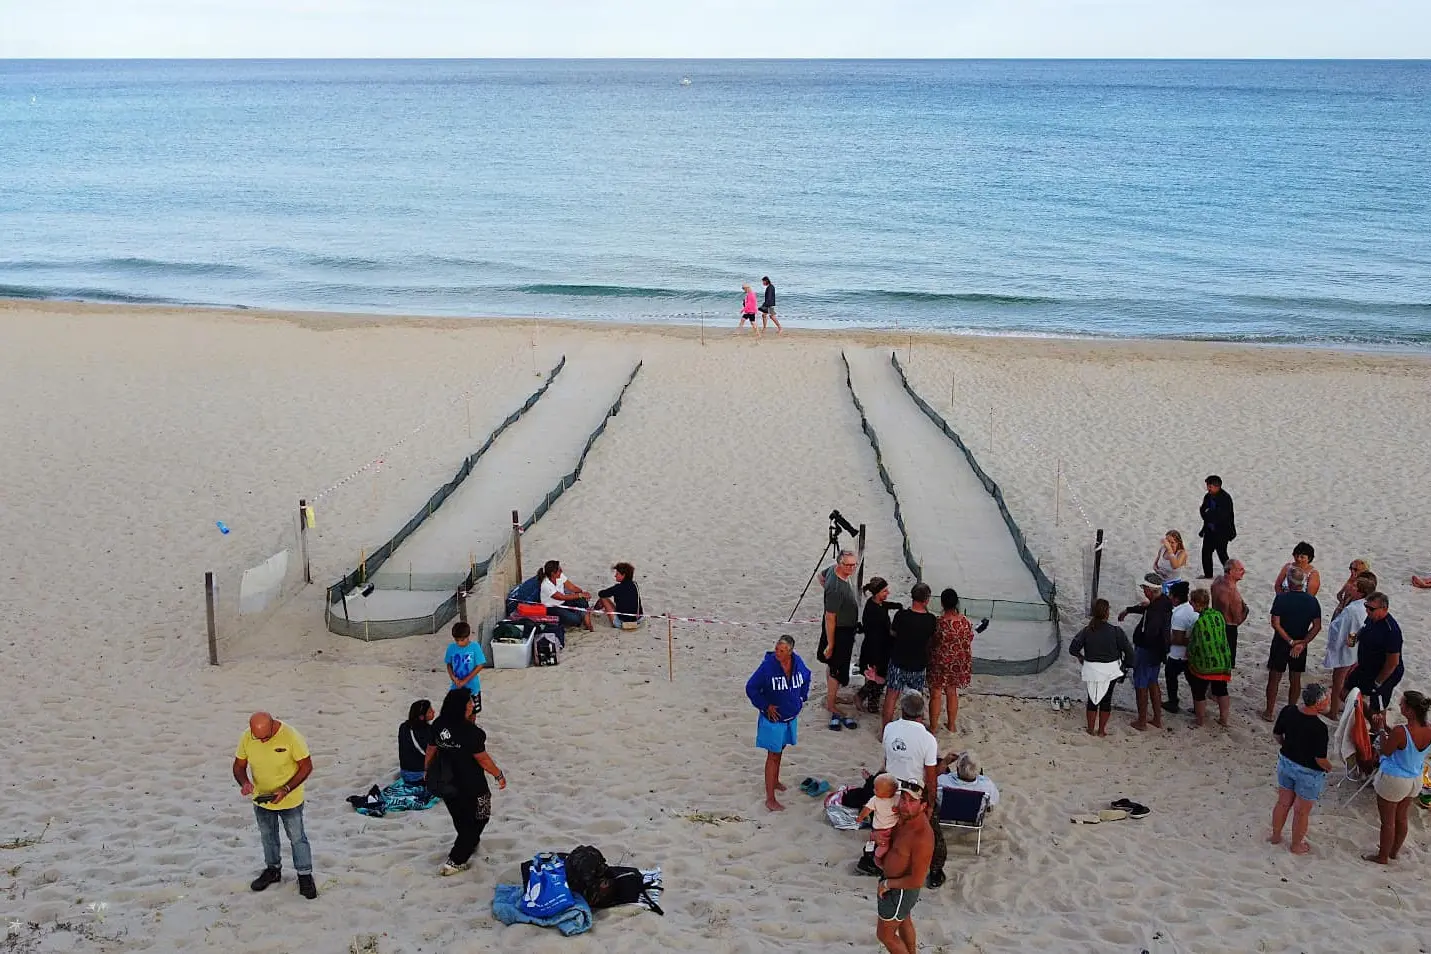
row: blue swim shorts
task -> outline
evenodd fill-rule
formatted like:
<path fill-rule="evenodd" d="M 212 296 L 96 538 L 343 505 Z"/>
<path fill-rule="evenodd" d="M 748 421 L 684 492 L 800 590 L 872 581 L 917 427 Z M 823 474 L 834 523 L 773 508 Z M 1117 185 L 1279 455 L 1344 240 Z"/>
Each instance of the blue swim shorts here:
<path fill-rule="evenodd" d="M 785 747 L 797 745 L 797 722 L 793 719 L 787 722 L 776 722 L 770 720 L 762 713 L 758 718 L 756 737 L 757 747 L 776 754 L 781 753 Z"/>
<path fill-rule="evenodd" d="M 1135 689 L 1148 689 L 1158 683 L 1162 663 L 1161 658 L 1142 648 L 1136 648 L 1135 653 L 1135 663 L 1133 673 L 1133 685 Z"/>

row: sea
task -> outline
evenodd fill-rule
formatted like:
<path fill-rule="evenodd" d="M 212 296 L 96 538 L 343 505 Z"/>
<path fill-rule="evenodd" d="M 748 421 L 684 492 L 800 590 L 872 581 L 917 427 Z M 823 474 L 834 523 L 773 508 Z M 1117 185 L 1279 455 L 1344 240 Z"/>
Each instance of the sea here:
<path fill-rule="evenodd" d="M 0 297 L 456 316 L 537 316 L 682 324 L 738 322 L 742 287 L 769 275 L 786 325 L 1011 335 L 1183 338 L 1362 347 L 1431 348 L 1431 61 L 656 61 L 590 60 L 82 61 L 0 60 Z"/>

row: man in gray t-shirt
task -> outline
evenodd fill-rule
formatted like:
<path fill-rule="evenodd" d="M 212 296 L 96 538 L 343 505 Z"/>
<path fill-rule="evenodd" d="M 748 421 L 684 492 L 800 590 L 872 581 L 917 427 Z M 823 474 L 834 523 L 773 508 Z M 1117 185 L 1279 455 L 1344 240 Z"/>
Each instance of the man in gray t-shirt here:
<path fill-rule="evenodd" d="M 843 716 L 838 707 L 836 699 L 839 688 L 848 685 L 857 624 L 859 617 L 859 605 L 852 578 L 858 565 L 858 558 L 854 552 L 846 550 L 840 552 L 835 565 L 826 573 L 824 589 L 824 608 L 819 659 L 827 664 L 827 696 L 826 707 L 831 716 L 828 728 L 838 731 L 842 728 L 858 728 L 854 719 Z"/>

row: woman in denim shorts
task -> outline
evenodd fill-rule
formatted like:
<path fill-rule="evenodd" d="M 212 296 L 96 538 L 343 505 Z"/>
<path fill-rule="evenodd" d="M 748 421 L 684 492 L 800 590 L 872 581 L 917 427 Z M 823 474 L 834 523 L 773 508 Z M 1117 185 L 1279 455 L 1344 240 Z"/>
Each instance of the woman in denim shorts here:
<path fill-rule="evenodd" d="M 1329 737 L 1327 726 L 1320 717 L 1329 708 L 1330 696 L 1320 684 L 1311 684 L 1303 688 L 1299 705 L 1284 707 L 1278 716 L 1273 731 L 1281 747 L 1277 765 L 1278 800 L 1273 812 L 1270 842 L 1279 845 L 1289 813 L 1292 818 L 1290 851 L 1295 854 L 1307 854 L 1311 849 L 1306 838 L 1312 808 L 1325 789 L 1326 774 L 1332 767 L 1327 757 Z"/>

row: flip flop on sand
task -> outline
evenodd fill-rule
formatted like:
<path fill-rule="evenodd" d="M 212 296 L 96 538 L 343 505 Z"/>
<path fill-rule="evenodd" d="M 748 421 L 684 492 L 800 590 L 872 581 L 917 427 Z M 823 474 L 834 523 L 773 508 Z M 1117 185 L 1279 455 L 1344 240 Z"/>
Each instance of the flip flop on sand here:
<path fill-rule="evenodd" d="M 858 728 L 858 722 L 852 718 L 846 717 L 842 719 L 843 728 L 851 730 L 854 730 Z"/>
<path fill-rule="evenodd" d="M 812 791 L 818 783 L 817 780 L 812 777 L 807 777 L 800 783 L 799 790 L 806 794 L 812 794 Z"/>
<path fill-rule="evenodd" d="M 1070 820 L 1073 824 L 1084 825 L 1094 825 L 1099 824 L 1102 820 L 1099 815 L 1088 814 L 1072 815 Z"/>
<path fill-rule="evenodd" d="M 1103 809 L 1098 814 L 1100 822 L 1110 822 L 1124 820 L 1130 817 L 1130 813 L 1126 810 L 1120 809 Z"/>
<path fill-rule="evenodd" d="M 1058 696 L 1053 696 L 1050 701 L 1053 711 L 1062 711 L 1062 699 Z"/>
<path fill-rule="evenodd" d="M 831 786 L 829 782 L 825 780 L 819 780 L 813 787 L 806 789 L 806 793 L 812 797 L 819 797 L 827 793 L 831 790 Z"/>
<path fill-rule="evenodd" d="M 838 717 L 832 717 L 828 723 L 827 728 L 832 731 L 840 731 L 842 728 L 842 720 Z"/>

